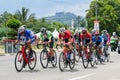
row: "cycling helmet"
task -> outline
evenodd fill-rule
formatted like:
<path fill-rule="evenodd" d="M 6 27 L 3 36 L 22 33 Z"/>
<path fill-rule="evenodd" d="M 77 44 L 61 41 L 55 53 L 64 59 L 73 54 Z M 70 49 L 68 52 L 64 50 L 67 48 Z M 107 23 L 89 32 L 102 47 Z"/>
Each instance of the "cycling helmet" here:
<path fill-rule="evenodd" d="M 46 33 L 46 27 L 45 29 L 44 27 L 40 29 L 40 31 L 42 34 Z"/>
<path fill-rule="evenodd" d="M 103 30 L 103 34 L 107 34 L 107 30 Z"/>
<path fill-rule="evenodd" d="M 80 30 L 77 29 L 75 32 L 75 34 L 80 33 Z"/>
<path fill-rule="evenodd" d="M 113 32 L 113 36 L 117 35 L 116 34 L 116 32 Z"/>
<path fill-rule="evenodd" d="M 87 33 L 87 29 L 83 29 L 82 32 L 82 34 L 86 34 Z"/>
<path fill-rule="evenodd" d="M 65 30 L 65 28 L 60 28 L 59 31 L 61 33 L 63 33 Z"/>
<path fill-rule="evenodd" d="M 20 33 L 24 31 L 25 31 L 25 25 L 23 25 L 18 28 L 18 33 Z"/>

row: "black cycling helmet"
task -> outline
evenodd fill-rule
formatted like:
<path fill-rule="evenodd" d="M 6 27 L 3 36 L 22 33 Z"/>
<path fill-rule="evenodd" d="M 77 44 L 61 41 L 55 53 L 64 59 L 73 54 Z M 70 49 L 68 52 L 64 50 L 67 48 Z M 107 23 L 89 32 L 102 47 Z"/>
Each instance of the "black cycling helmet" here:
<path fill-rule="evenodd" d="M 42 34 L 46 33 L 46 27 L 45 29 L 44 27 L 40 29 L 40 31 Z"/>

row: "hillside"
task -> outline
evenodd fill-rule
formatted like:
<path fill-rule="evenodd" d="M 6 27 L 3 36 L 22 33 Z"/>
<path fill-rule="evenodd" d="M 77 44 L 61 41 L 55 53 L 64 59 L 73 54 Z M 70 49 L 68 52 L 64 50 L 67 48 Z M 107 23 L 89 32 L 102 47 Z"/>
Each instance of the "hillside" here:
<path fill-rule="evenodd" d="M 77 26 L 78 26 L 78 25 L 81 19 L 82 20 L 83 19 L 80 15 L 78 20 L 78 16 L 72 13 L 68 12 L 64 13 L 66 12 L 59 12 L 54 15 L 56 16 L 52 16 L 46 17 L 47 20 L 60 22 L 61 23 L 66 24 L 70 26 L 71 26 L 72 19 L 74 21 L 74 25 Z M 79 22 L 78 23 L 78 21 L 79 21 Z"/>

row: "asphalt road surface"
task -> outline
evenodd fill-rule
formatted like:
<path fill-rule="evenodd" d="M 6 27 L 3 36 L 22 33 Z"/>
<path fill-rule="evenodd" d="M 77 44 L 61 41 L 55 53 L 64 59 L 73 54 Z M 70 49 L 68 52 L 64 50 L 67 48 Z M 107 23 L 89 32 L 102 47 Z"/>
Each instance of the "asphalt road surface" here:
<path fill-rule="evenodd" d="M 105 62 L 104 64 L 94 65 L 96 66 L 92 68 L 89 64 L 89 67 L 86 69 L 85 70 L 82 64 L 82 62 L 80 62 L 76 64 L 74 69 L 72 70 L 69 69 L 69 67 L 63 72 L 60 71 L 57 63 L 57 67 L 53 68 L 50 63 L 48 66 L 50 66 L 46 69 L 43 69 L 40 63 L 39 57 L 39 53 L 37 53 L 37 64 L 34 70 L 32 71 L 30 71 L 28 67 L 24 68 L 21 72 L 17 72 L 14 65 L 14 61 L 15 55 L 10 55 L 0 56 L 0 80 L 120 80 L 120 54 L 118 54 L 115 52 L 110 52 L 111 56 L 110 62 Z M 59 54 L 58 52 L 57 54 Z"/>

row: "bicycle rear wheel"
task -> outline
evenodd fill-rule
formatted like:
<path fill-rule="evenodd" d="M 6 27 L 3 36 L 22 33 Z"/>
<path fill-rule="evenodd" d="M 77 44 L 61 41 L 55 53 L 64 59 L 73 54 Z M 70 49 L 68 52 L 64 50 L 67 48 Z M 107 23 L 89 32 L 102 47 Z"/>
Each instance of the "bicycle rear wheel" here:
<path fill-rule="evenodd" d="M 15 57 L 15 67 L 18 72 L 19 72 L 23 69 L 23 65 L 24 59 L 22 54 L 21 51 L 18 51 L 18 52 Z"/>
<path fill-rule="evenodd" d="M 40 54 L 40 62 L 43 68 L 47 68 L 48 66 L 48 53 L 43 50 L 42 50 Z"/>
<path fill-rule="evenodd" d="M 54 55 L 55 56 L 51 57 L 51 63 L 53 67 L 56 67 L 57 63 L 57 55 L 54 49 Z"/>
<path fill-rule="evenodd" d="M 83 51 L 82 58 L 82 62 L 85 69 L 88 67 L 89 62 L 87 58 L 87 56 L 85 52 L 86 51 Z"/>
<path fill-rule="evenodd" d="M 64 71 L 66 63 L 66 61 L 64 57 L 64 53 L 62 52 L 59 57 L 59 67 L 60 71 Z"/>
<path fill-rule="evenodd" d="M 31 58 L 29 58 L 28 66 L 30 70 L 33 70 L 35 68 L 37 60 L 36 53 L 33 49 L 32 53 L 33 51 L 33 57 Z"/>
<path fill-rule="evenodd" d="M 70 59 L 69 66 L 71 70 L 74 68 L 75 64 L 75 52 L 76 51 L 72 50 L 70 55 Z"/>

